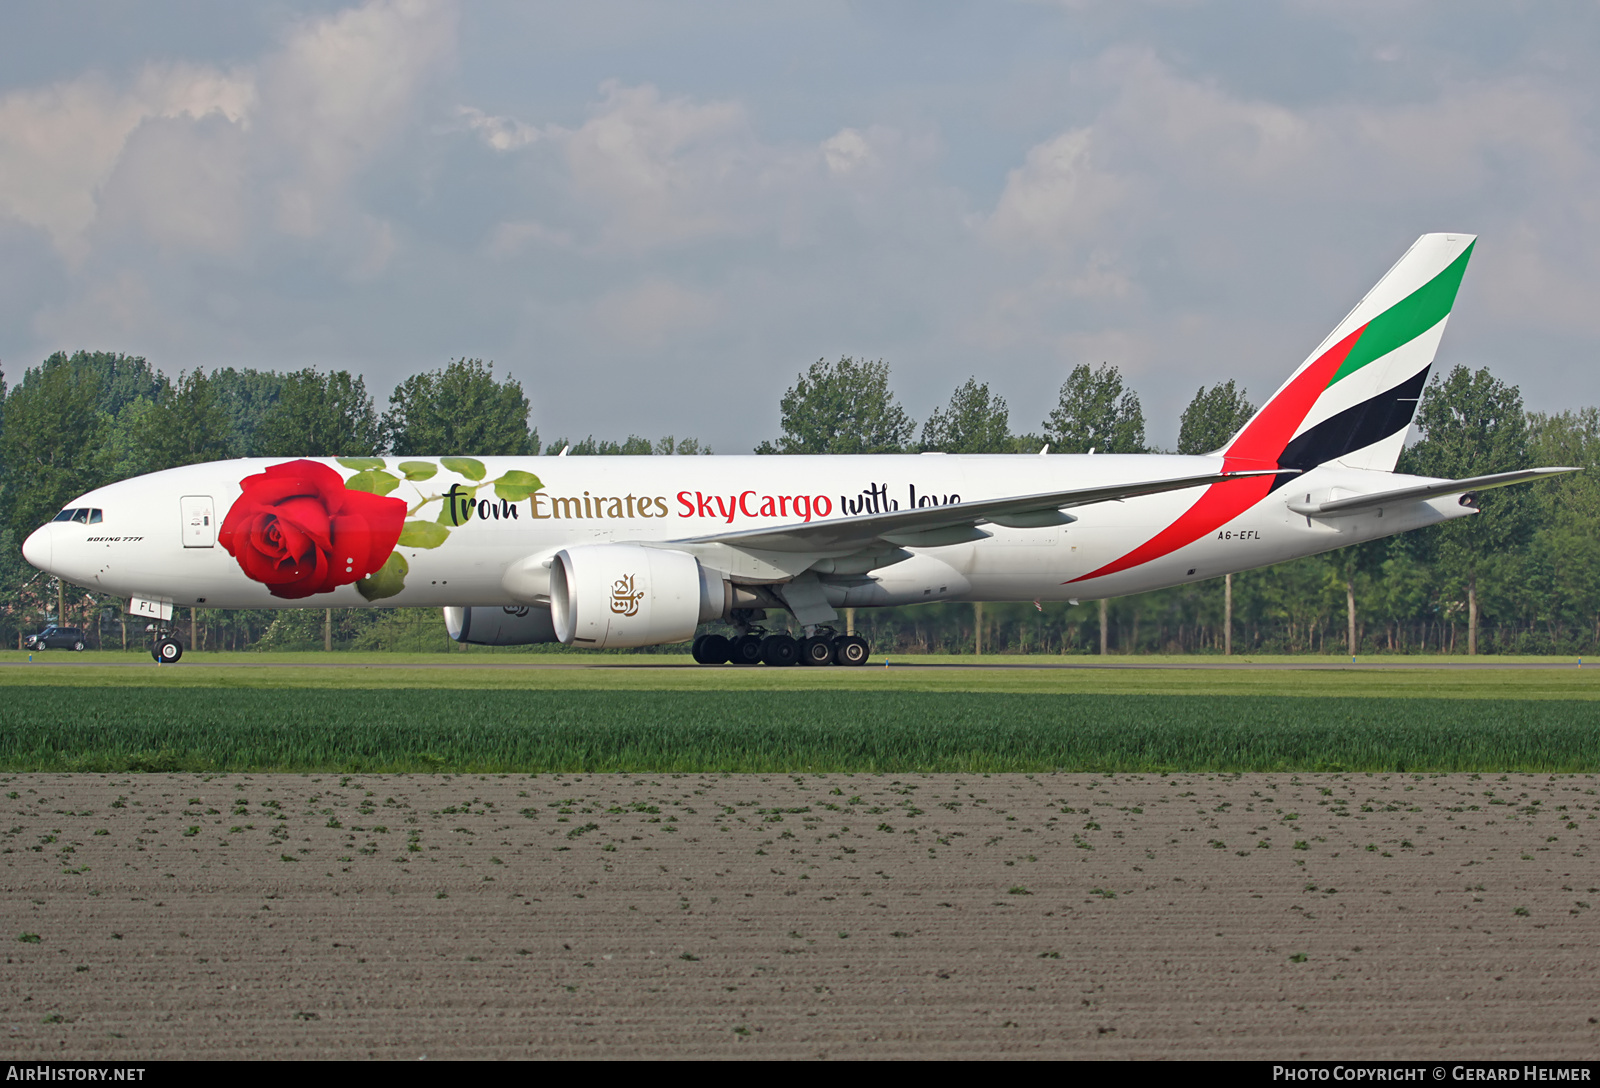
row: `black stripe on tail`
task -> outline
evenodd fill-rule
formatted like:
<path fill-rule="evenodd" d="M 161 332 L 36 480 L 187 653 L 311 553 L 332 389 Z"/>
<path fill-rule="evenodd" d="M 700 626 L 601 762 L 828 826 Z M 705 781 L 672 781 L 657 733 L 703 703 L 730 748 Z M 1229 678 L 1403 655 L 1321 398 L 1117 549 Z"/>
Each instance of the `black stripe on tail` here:
<path fill-rule="evenodd" d="M 1405 382 L 1341 412 L 1307 430 L 1290 441 L 1279 458 L 1279 466 L 1305 471 L 1385 439 L 1410 426 L 1430 370 L 1431 363 Z M 1294 475 L 1285 474 L 1274 479 L 1273 490 L 1294 479 Z"/>

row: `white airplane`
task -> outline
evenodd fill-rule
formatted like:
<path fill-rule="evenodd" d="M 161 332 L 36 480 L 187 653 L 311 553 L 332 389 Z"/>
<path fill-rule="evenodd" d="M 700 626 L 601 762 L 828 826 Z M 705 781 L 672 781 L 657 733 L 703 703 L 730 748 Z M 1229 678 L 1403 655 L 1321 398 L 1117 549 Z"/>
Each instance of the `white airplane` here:
<path fill-rule="evenodd" d="M 1429 234 L 1420 238 L 1226 446 L 1212 455 L 918 455 L 836 456 L 247 459 L 174 468 L 99 488 L 74 500 L 23 544 L 29 563 L 75 584 L 128 597 L 130 611 L 164 624 L 175 605 L 238 608 L 439 606 L 453 639 L 491 645 L 555 642 L 592 649 L 688 641 L 707 620 L 729 622 L 738 636 L 702 635 L 692 648 L 701 663 L 860 665 L 870 656 L 865 639 L 835 633 L 839 610 L 943 601 L 1071 601 L 1126 595 L 1252 569 L 1477 513 L 1477 492 L 1573 469 L 1543 468 L 1452 481 L 1393 473 L 1475 240 L 1471 235 Z M 806 637 L 766 633 L 760 625 L 770 610 L 787 610 Z M 183 646 L 160 625 L 152 653 L 176 662 Z"/>

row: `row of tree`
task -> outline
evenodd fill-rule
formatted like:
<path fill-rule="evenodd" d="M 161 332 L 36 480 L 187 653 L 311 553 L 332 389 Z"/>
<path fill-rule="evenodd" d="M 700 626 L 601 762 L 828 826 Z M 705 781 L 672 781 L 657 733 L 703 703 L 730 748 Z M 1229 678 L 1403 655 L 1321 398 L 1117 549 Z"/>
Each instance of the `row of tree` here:
<path fill-rule="evenodd" d="M 1115 601 L 1106 608 L 923 606 L 861 615 L 880 648 L 1049 652 L 1221 651 L 1233 633 L 1240 651 L 1452 651 L 1592 652 L 1600 640 L 1600 476 L 1584 474 L 1485 494 L 1482 515 L 1233 578 L 1234 623 L 1227 625 L 1222 584 L 1191 586 Z M 171 381 L 137 356 L 83 352 L 52 355 L 7 391 L 0 380 L 0 637 L 9 641 L 59 609 L 114 645 L 123 637 L 116 604 L 84 591 L 57 592 L 21 560 L 18 542 L 75 495 L 117 479 L 178 465 L 237 456 L 351 456 L 459 451 L 483 454 L 660 455 L 710 453 L 695 439 L 540 441 L 523 388 L 478 359 L 462 359 L 399 383 L 381 412 L 359 376 L 343 371 L 196 370 Z M 1140 400 L 1114 365 L 1076 367 L 1037 432 L 1013 432 L 1007 403 L 973 377 L 920 426 L 897 404 L 886 363 L 845 358 L 811 365 L 780 400 L 781 434 L 756 453 L 1007 452 L 1150 452 Z M 1416 422 L 1421 439 L 1403 454 L 1400 471 L 1454 478 L 1545 464 L 1593 466 L 1600 455 L 1600 417 L 1593 408 L 1550 415 L 1525 414 L 1518 392 L 1486 372 L 1457 369 L 1431 382 Z M 307 635 L 308 614 L 201 610 L 191 617 L 192 637 L 210 647 L 286 646 L 334 638 L 347 645 L 441 648 L 443 639 L 421 637 L 419 616 L 353 610 Z M 1177 453 L 1203 453 L 1221 448 L 1255 410 L 1232 381 L 1200 389 L 1181 415 Z"/>
<path fill-rule="evenodd" d="M 803 373 L 780 401 L 782 436 L 756 447 L 762 454 L 887 453 L 938 451 L 953 453 L 1035 453 L 1045 446 L 1058 453 L 1154 453 L 1146 443 L 1144 414 L 1138 397 L 1113 365 L 1075 367 L 1061 388 L 1058 402 L 1041 425 L 1041 432 L 1012 433 L 1007 402 L 974 377 L 955 390 L 947 406 L 934 410 L 918 432 L 914 421 L 898 403 L 889 386 L 889 367 L 882 361 L 859 361 L 845 356 L 836 363 L 820 360 Z M 1202 388 L 1180 419 L 1179 453 L 1202 453 L 1219 448 L 1255 410 L 1231 380 L 1209 389 Z"/>

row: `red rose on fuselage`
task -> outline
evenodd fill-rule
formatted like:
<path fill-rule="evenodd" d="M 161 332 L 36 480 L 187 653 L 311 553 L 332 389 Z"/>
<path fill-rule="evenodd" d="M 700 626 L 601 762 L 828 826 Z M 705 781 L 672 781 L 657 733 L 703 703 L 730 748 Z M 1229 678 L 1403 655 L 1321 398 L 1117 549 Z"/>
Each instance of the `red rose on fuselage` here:
<path fill-rule="evenodd" d="M 228 510 L 217 539 L 251 579 L 266 584 L 272 595 L 287 599 L 298 599 L 354 583 L 379 570 L 396 546 L 408 508 L 402 500 L 346 488 L 339 473 L 325 465 L 304 459 L 273 466 L 241 481 L 243 493 Z"/>

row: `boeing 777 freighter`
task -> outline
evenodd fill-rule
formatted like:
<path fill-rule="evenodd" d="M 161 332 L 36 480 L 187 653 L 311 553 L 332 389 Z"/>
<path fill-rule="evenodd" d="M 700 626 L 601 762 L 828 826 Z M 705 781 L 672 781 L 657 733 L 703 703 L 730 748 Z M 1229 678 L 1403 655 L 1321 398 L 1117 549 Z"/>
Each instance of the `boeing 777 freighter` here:
<path fill-rule="evenodd" d="M 861 665 L 870 654 L 864 639 L 836 632 L 840 610 L 940 601 L 1072 601 L 1118 596 L 1209 579 L 1478 513 L 1477 492 L 1573 469 L 1543 468 L 1452 481 L 1393 473 L 1473 247 L 1473 235 L 1432 233 L 1419 239 L 1225 447 L 1209 455 L 947 455 L 533 458 L 453 456 L 229 461 L 181 467 L 108 485 L 77 498 L 23 544 L 29 563 L 75 584 L 129 598 L 130 611 L 164 624 L 175 605 L 238 608 L 438 606 L 456 640 L 497 645 L 555 642 L 592 649 L 688 641 L 702 622 L 725 621 L 737 634 L 695 638 L 694 657 L 703 663 Z M 774 609 L 788 611 L 804 637 L 768 633 L 760 625 Z M 183 646 L 164 627 L 153 651 L 160 660 L 177 661 Z"/>

